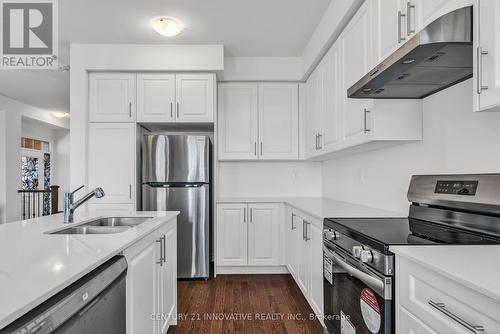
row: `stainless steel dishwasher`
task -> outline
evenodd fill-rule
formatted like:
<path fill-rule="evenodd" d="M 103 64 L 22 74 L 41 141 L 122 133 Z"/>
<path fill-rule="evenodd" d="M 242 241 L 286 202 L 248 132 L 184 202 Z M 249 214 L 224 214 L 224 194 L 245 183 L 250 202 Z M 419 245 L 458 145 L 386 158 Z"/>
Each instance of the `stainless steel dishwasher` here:
<path fill-rule="evenodd" d="M 1 330 L 0 334 L 32 334 L 61 333 L 82 334 L 86 333 L 97 334 L 122 334 L 126 332 L 126 301 L 125 296 L 126 288 L 125 279 L 127 267 L 127 263 L 124 257 L 118 256 L 110 260 L 26 314 Z"/>

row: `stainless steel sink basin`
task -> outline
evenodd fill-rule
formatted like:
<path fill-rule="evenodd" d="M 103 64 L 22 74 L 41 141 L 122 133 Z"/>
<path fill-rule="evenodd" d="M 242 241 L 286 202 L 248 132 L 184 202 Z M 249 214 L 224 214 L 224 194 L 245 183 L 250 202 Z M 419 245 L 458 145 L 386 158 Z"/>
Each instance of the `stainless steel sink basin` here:
<path fill-rule="evenodd" d="M 67 228 L 50 234 L 109 234 L 120 233 L 126 231 L 132 227 L 130 226 L 115 226 L 111 227 L 103 226 L 88 226 L 84 225 L 82 226 L 78 226 Z"/>
<path fill-rule="evenodd" d="M 124 232 L 133 227 L 141 224 L 152 218 L 150 217 L 105 217 L 103 218 L 99 218 L 79 225 L 66 228 L 58 231 L 52 232 L 49 234 L 111 234 Z"/>

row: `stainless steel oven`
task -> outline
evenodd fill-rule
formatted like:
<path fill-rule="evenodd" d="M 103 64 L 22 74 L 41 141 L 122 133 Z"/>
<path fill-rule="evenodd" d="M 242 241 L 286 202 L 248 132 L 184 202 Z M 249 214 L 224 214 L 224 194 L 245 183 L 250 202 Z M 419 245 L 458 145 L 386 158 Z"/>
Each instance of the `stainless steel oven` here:
<path fill-rule="evenodd" d="M 327 330 L 330 334 L 369 334 L 373 333 L 388 334 L 392 333 L 394 314 L 392 299 L 393 295 L 393 279 L 392 275 L 386 275 L 370 265 L 363 262 L 360 256 L 373 258 L 383 256 L 364 246 L 360 246 L 353 240 L 335 231 L 325 228 L 324 235 L 324 303 L 325 323 Z M 339 245 L 351 245 L 351 253 Z"/>

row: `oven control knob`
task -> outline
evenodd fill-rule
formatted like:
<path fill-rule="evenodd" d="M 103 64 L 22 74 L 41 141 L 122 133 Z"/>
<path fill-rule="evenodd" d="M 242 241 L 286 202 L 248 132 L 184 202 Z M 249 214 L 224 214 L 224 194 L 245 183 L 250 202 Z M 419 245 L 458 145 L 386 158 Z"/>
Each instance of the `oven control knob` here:
<path fill-rule="evenodd" d="M 361 254 L 362 250 L 363 252 L 363 247 L 361 246 L 353 246 L 352 249 L 352 255 L 356 258 L 360 258 Z"/>
<path fill-rule="evenodd" d="M 329 230 L 325 230 L 324 232 L 324 236 L 326 240 L 330 241 L 335 240 L 337 240 L 337 233 L 334 231 Z"/>
<path fill-rule="evenodd" d="M 373 254 L 371 250 L 363 250 L 362 252 L 361 250 L 360 258 L 361 262 L 366 263 L 373 262 Z"/>

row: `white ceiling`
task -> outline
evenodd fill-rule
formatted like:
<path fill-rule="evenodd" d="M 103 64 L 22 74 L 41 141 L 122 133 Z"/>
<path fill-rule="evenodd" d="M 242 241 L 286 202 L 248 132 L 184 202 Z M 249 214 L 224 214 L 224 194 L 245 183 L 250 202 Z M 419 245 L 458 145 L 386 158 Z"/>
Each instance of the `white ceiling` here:
<path fill-rule="evenodd" d="M 247 57 L 286 57 L 301 56 L 304 48 L 331 0 L 157 0 L 59 0 L 60 61 L 69 64 L 69 43 L 76 43 L 186 44 L 224 44 L 226 56 Z M 52 110 L 69 110 L 69 73 L 60 71 L 36 71 L 17 70 L 0 72 L 0 93 L 28 104 Z M 163 37 L 153 31 L 149 24 L 151 17 L 159 15 L 166 15 L 179 19 L 185 26 L 183 33 L 173 38 Z"/>

